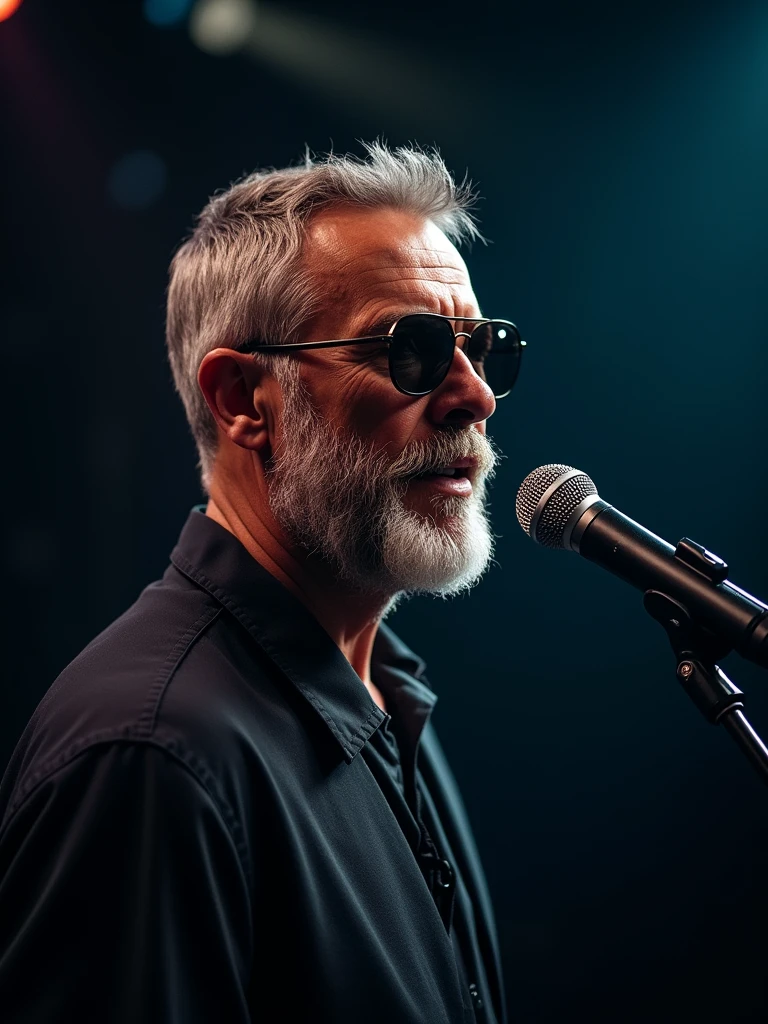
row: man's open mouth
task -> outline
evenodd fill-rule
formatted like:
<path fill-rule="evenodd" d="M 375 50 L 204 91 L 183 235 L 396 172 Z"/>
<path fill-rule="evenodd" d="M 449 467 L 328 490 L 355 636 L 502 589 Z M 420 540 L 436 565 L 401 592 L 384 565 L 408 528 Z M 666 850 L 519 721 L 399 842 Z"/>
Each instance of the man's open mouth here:
<path fill-rule="evenodd" d="M 438 469 L 425 471 L 417 474 L 412 475 L 407 479 L 424 479 L 436 477 L 460 478 L 464 478 L 468 477 L 468 469 L 463 467 L 447 467 Z"/>
<path fill-rule="evenodd" d="M 436 468 L 432 468 L 408 475 L 407 479 L 432 479 L 443 477 L 450 479 L 467 479 L 472 483 L 476 475 L 478 462 L 476 458 L 470 456 L 453 459 L 450 464 L 444 464 Z"/>

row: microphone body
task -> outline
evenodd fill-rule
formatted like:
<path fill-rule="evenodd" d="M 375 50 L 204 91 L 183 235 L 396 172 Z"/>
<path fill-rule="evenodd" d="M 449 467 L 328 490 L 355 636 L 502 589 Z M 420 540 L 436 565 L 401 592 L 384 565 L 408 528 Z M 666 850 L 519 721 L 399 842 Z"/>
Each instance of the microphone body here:
<path fill-rule="evenodd" d="M 574 527 L 571 545 L 578 553 L 642 591 L 655 590 L 663 593 L 684 605 L 695 622 L 720 637 L 744 657 L 764 667 L 768 667 L 768 606 L 740 588 L 724 580 L 718 581 L 719 571 L 707 575 L 707 562 L 716 570 L 725 563 L 706 557 L 709 553 L 688 541 L 684 550 L 699 549 L 702 568 L 694 568 L 685 560 L 679 557 L 680 545 L 676 548 L 601 500 L 589 507 Z"/>
<path fill-rule="evenodd" d="M 768 605 L 726 580 L 729 568 L 719 557 L 685 537 L 674 547 L 601 499 L 592 480 L 582 472 L 561 464 L 550 464 L 533 471 L 519 488 L 516 506 L 519 523 L 534 541 L 548 547 L 573 550 L 640 590 L 662 593 L 682 605 L 694 622 L 749 660 L 768 669 Z"/>

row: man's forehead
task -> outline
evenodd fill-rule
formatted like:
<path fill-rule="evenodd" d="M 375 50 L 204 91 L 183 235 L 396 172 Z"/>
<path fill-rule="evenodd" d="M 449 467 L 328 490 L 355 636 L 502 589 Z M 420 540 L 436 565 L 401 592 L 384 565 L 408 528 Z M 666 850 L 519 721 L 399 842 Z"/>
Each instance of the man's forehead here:
<path fill-rule="evenodd" d="M 372 210 L 353 208 L 323 210 L 313 218 L 308 227 L 304 253 L 306 267 L 316 277 L 337 277 L 349 274 L 387 274 L 399 271 L 434 271 L 438 279 L 464 284 L 469 282 L 465 262 L 456 248 L 434 222 L 414 214 L 388 208 Z"/>

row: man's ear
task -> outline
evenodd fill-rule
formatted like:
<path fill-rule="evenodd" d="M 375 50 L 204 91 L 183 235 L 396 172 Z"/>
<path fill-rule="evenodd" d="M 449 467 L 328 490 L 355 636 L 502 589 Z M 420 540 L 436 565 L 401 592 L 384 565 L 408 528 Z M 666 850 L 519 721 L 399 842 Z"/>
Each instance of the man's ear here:
<path fill-rule="evenodd" d="M 233 442 L 243 448 L 260 451 L 268 456 L 270 452 L 273 423 L 273 412 L 266 382 L 274 380 L 248 355 L 225 348 L 217 348 L 206 354 L 199 367 L 198 382 L 210 410 L 220 430 Z"/>

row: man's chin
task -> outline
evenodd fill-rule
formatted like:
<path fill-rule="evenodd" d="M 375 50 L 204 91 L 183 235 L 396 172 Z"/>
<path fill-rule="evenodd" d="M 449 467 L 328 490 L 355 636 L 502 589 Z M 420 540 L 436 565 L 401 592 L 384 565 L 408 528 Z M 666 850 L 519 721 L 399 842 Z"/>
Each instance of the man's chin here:
<path fill-rule="evenodd" d="M 441 494 L 426 494 L 414 493 L 410 490 L 403 498 L 403 506 L 411 514 L 423 520 L 425 524 L 453 529 L 462 521 L 466 521 L 470 508 L 469 503 L 472 498 Z"/>
<path fill-rule="evenodd" d="M 393 582 L 395 590 L 449 596 L 463 592 L 475 584 L 486 571 L 492 556 L 492 537 L 486 524 L 479 515 L 477 520 L 465 507 L 458 513 L 449 509 L 435 510 L 426 517 L 409 512 L 410 523 L 403 523 L 389 534 L 385 542 L 383 552 L 386 571 Z"/>

